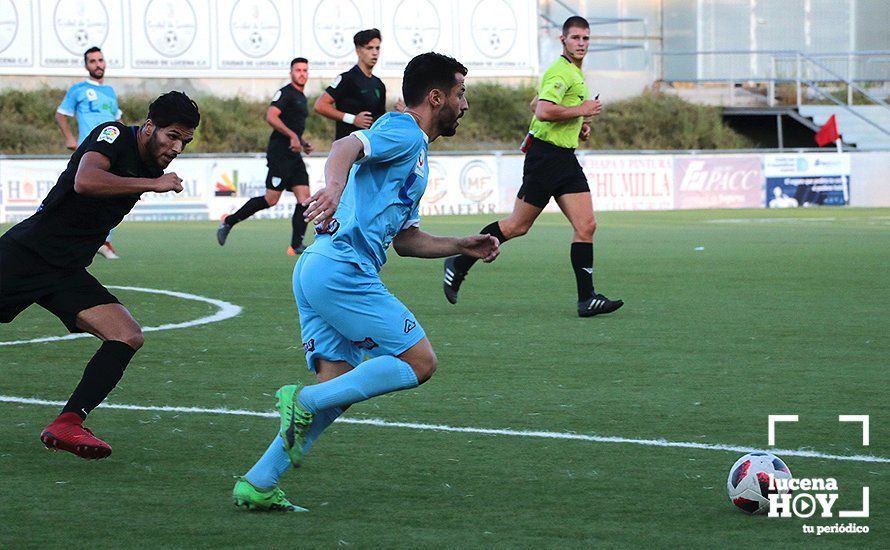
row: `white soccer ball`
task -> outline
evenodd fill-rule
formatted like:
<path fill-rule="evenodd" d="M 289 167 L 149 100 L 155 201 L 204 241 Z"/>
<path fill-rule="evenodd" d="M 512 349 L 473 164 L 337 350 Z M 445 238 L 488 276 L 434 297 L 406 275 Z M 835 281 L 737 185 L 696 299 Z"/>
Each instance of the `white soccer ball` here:
<path fill-rule="evenodd" d="M 743 456 L 737 460 L 730 470 L 727 482 L 728 495 L 731 502 L 740 509 L 750 514 L 766 514 L 770 509 L 769 494 L 779 494 L 791 492 L 790 490 L 778 491 L 771 479 L 791 479 L 792 475 L 786 464 L 779 457 L 767 452 L 753 452 Z"/>

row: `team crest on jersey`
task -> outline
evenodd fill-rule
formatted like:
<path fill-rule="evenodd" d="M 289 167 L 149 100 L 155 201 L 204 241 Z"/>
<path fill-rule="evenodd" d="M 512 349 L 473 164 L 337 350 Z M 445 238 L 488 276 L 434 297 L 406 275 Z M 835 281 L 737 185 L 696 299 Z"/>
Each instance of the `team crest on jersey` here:
<path fill-rule="evenodd" d="M 101 131 L 97 138 L 97 141 L 104 141 L 111 144 L 117 139 L 120 134 L 120 130 L 114 126 L 108 126 Z"/>
<path fill-rule="evenodd" d="M 99 98 L 95 90 L 91 89 L 86 89 L 86 94 L 87 100 L 91 101 L 95 101 Z"/>
<path fill-rule="evenodd" d="M 414 170 L 416 174 L 420 176 L 424 176 L 424 171 L 427 162 L 426 153 L 424 150 L 421 150 L 417 163 Z"/>

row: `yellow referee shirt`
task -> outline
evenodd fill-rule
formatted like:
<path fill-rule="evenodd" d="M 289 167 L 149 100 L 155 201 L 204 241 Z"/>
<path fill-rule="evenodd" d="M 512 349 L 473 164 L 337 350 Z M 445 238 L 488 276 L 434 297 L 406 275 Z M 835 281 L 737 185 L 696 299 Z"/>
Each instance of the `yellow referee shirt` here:
<path fill-rule="evenodd" d="M 538 100 L 546 100 L 562 106 L 571 107 L 579 105 L 588 98 L 588 90 L 581 70 L 564 56 L 560 56 L 547 70 L 543 75 L 538 92 Z M 540 121 L 536 117 L 532 118 L 529 130 L 537 138 L 562 148 L 577 148 L 579 141 L 579 135 L 583 121 L 583 116 L 577 118 L 555 122 Z"/>

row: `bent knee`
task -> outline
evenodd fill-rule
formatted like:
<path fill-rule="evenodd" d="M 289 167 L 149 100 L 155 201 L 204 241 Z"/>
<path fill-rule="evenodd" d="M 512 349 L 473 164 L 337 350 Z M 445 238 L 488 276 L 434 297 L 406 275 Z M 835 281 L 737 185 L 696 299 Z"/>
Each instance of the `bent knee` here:
<path fill-rule="evenodd" d="M 144 344 L 144 336 L 142 330 L 138 328 L 137 329 L 130 331 L 121 335 L 120 338 L 115 338 L 118 340 L 126 344 L 135 350 L 139 350 Z"/>
<path fill-rule="evenodd" d="M 270 207 L 274 206 L 278 203 L 280 199 L 280 195 L 276 194 L 271 194 L 273 195 L 266 195 L 265 199 L 267 203 Z"/>
<path fill-rule="evenodd" d="M 410 365 L 416 376 L 419 384 L 423 384 L 432 377 L 436 370 L 438 361 L 435 353 L 431 352 L 429 354 L 420 359 L 410 363 Z"/>
<path fill-rule="evenodd" d="M 510 223 L 504 224 L 501 228 L 502 233 L 509 239 L 520 237 L 528 233 L 529 229 L 531 228 L 531 224 L 521 224 Z"/>

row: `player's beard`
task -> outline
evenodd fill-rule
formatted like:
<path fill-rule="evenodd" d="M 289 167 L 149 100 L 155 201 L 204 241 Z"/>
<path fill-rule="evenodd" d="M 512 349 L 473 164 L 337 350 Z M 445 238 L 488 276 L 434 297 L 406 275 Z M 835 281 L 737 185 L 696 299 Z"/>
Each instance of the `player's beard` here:
<path fill-rule="evenodd" d="M 156 135 L 157 129 L 155 129 L 149 137 L 146 146 L 149 153 L 149 156 L 153 161 L 156 166 L 162 170 L 166 168 L 169 164 L 162 155 L 161 147 Z"/>
<path fill-rule="evenodd" d="M 97 69 L 92 72 L 89 73 L 91 78 L 95 80 L 101 80 L 104 76 L 104 69 Z"/>
<path fill-rule="evenodd" d="M 453 118 L 449 117 L 445 120 L 440 128 L 440 136 L 450 137 L 455 135 L 457 130 L 458 124 L 458 119 L 463 115 L 458 112 L 456 117 Z"/>

